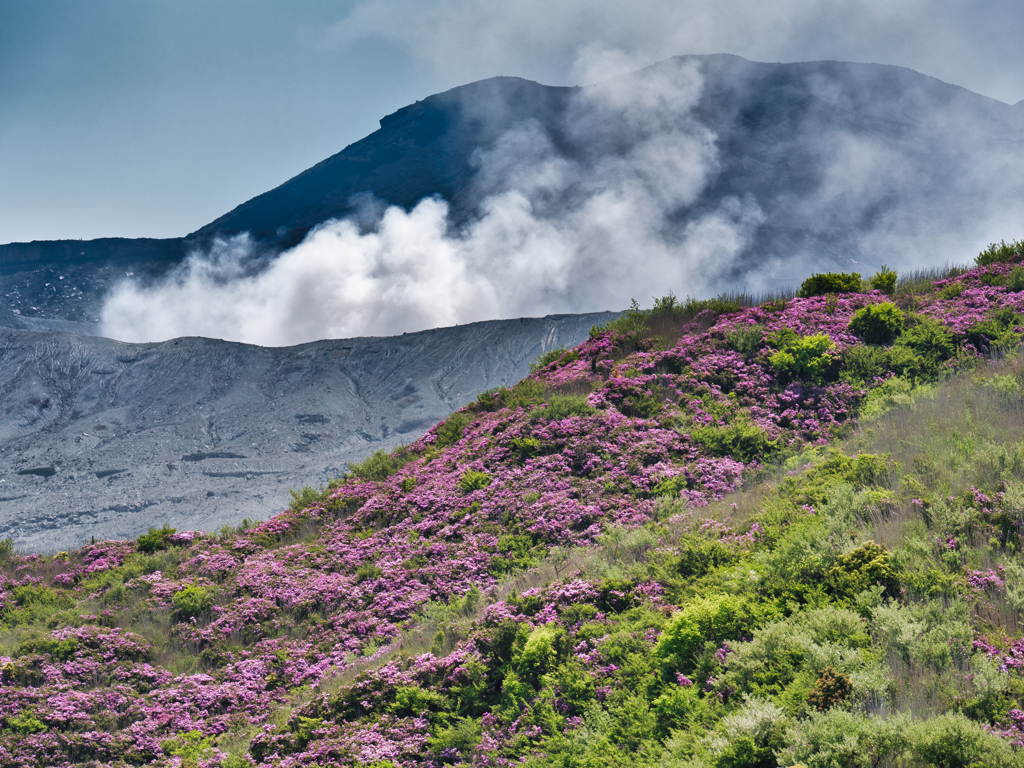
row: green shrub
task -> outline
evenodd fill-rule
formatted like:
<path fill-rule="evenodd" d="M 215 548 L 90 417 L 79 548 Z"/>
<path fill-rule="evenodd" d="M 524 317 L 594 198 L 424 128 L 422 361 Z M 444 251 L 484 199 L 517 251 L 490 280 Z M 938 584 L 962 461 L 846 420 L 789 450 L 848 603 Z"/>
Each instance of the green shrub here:
<path fill-rule="evenodd" d="M 691 431 L 691 439 L 696 443 L 703 446 L 710 455 L 718 457 L 728 456 L 746 464 L 758 459 L 762 459 L 775 451 L 777 447 L 777 441 L 770 440 L 764 429 L 753 423 L 748 414 L 741 413 L 726 427 L 711 425 L 703 426 Z"/>
<path fill-rule="evenodd" d="M 942 363 L 952 358 L 956 353 L 956 343 L 953 335 L 945 326 L 930 318 L 918 316 L 914 318 L 914 324 L 901 335 L 894 346 L 913 352 L 914 368 L 902 371 L 901 374 L 915 381 L 931 381 L 937 379 L 939 368 Z"/>
<path fill-rule="evenodd" d="M 569 351 L 564 347 L 555 349 L 552 349 L 538 357 L 536 361 L 530 363 L 530 372 L 534 373 L 558 361 L 560 368 L 579 359 L 579 354 L 575 350 Z"/>
<path fill-rule="evenodd" d="M 1024 291 L 1024 265 L 1014 267 L 1007 277 L 1006 282 L 1006 286 L 1010 291 L 1015 292 Z"/>
<path fill-rule="evenodd" d="M 972 326 L 966 332 L 966 339 L 981 352 L 995 351 L 1012 349 L 1019 345 L 1024 334 L 1015 330 L 1024 324 L 1024 317 L 1018 314 L 1010 307 L 1002 307 L 994 313 L 991 317 Z"/>
<path fill-rule="evenodd" d="M 28 736 L 41 733 L 47 730 L 47 726 L 36 717 L 35 714 L 29 711 L 23 711 L 19 716 L 9 717 L 4 718 L 4 725 L 7 730 L 19 735 Z"/>
<path fill-rule="evenodd" d="M 880 270 L 871 277 L 869 282 L 872 289 L 878 290 L 887 295 L 892 295 L 895 291 L 898 275 L 896 271 L 890 269 L 884 264 Z"/>
<path fill-rule="evenodd" d="M 294 512 L 298 512 L 308 507 L 312 504 L 325 501 L 328 493 L 323 489 L 316 489 L 310 486 L 306 486 L 299 492 L 289 489 L 292 500 L 289 508 Z"/>
<path fill-rule="evenodd" d="M 540 441 L 535 438 L 513 438 L 511 445 L 512 450 L 517 457 L 521 460 L 525 460 L 539 456 L 541 445 Z"/>
<path fill-rule="evenodd" d="M 545 407 L 539 410 L 534 414 L 536 418 L 556 421 L 575 416 L 588 416 L 595 413 L 595 409 L 588 404 L 587 397 L 582 395 L 555 394 L 550 397 Z"/>
<path fill-rule="evenodd" d="M 978 266 L 985 266 L 996 263 L 1017 261 L 1024 257 L 1024 240 L 1020 241 L 1011 241 L 1008 245 L 1004 240 L 998 244 L 994 243 L 990 244 L 987 249 L 980 252 L 975 261 Z"/>
<path fill-rule="evenodd" d="M 829 572 L 829 583 L 836 594 L 851 598 L 873 586 L 878 585 L 885 587 L 887 596 L 895 598 L 899 593 L 900 583 L 892 564 L 892 556 L 886 548 L 870 540 L 847 553 L 839 556 L 835 565 Z"/>
<path fill-rule="evenodd" d="M 140 552 L 149 553 L 164 549 L 168 546 L 165 539 L 170 535 L 175 533 L 176 529 L 164 524 L 162 528 L 158 529 L 154 527 L 150 527 L 147 533 L 139 536 L 137 540 L 137 547 Z"/>
<path fill-rule="evenodd" d="M 786 734 L 787 747 L 782 753 L 784 765 L 802 765 L 808 768 L 872 768 L 899 765 L 916 766 L 914 762 L 902 762 L 908 746 L 907 730 L 911 720 L 907 715 L 872 716 L 839 708 L 833 708 L 823 712 L 815 712 L 807 719 L 794 724 Z"/>
<path fill-rule="evenodd" d="M 868 344 L 881 345 L 890 343 L 903 332 L 904 324 L 904 315 L 891 301 L 877 304 L 869 305 L 857 311 L 854 315 L 849 324 L 850 331 L 861 338 Z"/>
<path fill-rule="evenodd" d="M 499 393 L 500 398 L 505 407 L 511 410 L 519 408 L 527 408 L 545 401 L 547 390 L 542 382 L 532 379 L 523 379 L 511 388 L 502 388 Z"/>
<path fill-rule="evenodd" d="M 744 327 L 725 332 L 725 338 L 731 348 L 747 358 L 764 347 L 764 326 L 759 324 Z"/>
<path fill-rule="evenodd" d="M 938 293 L 938 297 L 945 300 L 952 300 L 960 297 L 966 288 L 962 282 L 958 281 L 945 285 Z"/>
<path fill-rule="evenodd" d="M 689 578 L 699 578 L 721 567 L 731 565 L 739 560 L 739 555 L 733 550 L 727 547 L 717 539 L 710 539 L 694 536 L 680 542 L 678 547 L 680 554 L 676 564 L 676 568 L 680 575 Z"/>
<path fill-rule="evenodd" d="M 381 449 L 374 452 L 362 462 L 348 463 L 347 477 L 356 477 L 372 481 L 382 481 L 394 474 L 407 464 L 418 457 L 404 446 L 392 451 Z M 304 496 L 309 490 L 310 503 L 324 500 L 326 493 L 307 488 L 303 492 Z M 450 420 L 460 414 L 453 414 Z M 440 438 L 435 445 L 441 442 Z"/>
<path fill-rule="evenodd" d="M 213 596 L 204 587 L 197 585 L 188 585 L 172 595 L 172 603 L 178 616 L 185 619 L 201 615 L 213 605 Z"/>
<path fill-rule="evenodd" d="M 775 768 L 778 764 L 774 754 L 784 745 L 784 737 L 788 719 L 783 710 L 770 701 L 757 698 L 748 698 L 739 710 L 725 717 L 722 722 L 727 741 L 712 764 L 715 768 Z"/>
<path fill-rule="evenodd" d="M 461 438 L 464 430 L 473 420 L 473 415 L 465 411 L 457 411 L 450 416 L 447 420 L 435 428 L 436 439 L 433 447 L 440 449 L 453 444 Z"/>
<path fill-rule="evenodd" d="M 482 727 L 479 720 L 471 718 L 461 718 L 451 725 L 437 728 L 434 735 L 430 736 L 427 743 L 429 750 L 436 759 L 443 758 L 444 762 L 452 761 L 454 753 L 467 763 L 473 758 L 473 752 L 482 739 Z"/>
<path fill-rule="evenodd" d="M 971 721 L 961 714 L 950 713 L 915 722 L 909 730 L 910 746 L 916 759 L 924 765 L 940 768 L 971 768 L 975 766 L 1009 766 L 1015 762 L 1010 746 L 996 735 L 987 732 L 978 724 Z"/>
<path fill-rule="evenodd" d="M 773 615 L 774 607 L 763 603 L 752 603 L 748 599 L 731 595 L 717 595 L 709 597 L 698 597 L 685 604 L 669 623 L 659 639 L 654 651 L 656 657 L 668 671 L 684 670 L 690 668 L 699 653 L 708 642 L 717 644 L 747 635 L 767 617 Z"/>
<path fill-rule="evenodd" d="M 58 640 L 49 636 L 35 636 L 22 641 L 18 646 L 13 655 L 17 657 L 34 654 L 48 655 L 64 663 L 74 657 L 77 651 L 77 640 L 73 638 Z"/>
<path fill-rule="evenodd" d="M 769 357 L 769 362 L 777 377 L 784 383 L 794 380 L 798 380 L 821 386 L 831 380 L 836 369 L 836 358 L 831 354 L 834 344 L 828 334 L 820 334 L 798 337 L 789 329 L 783 329 L 789 333 L 781 332 L 777 335 L 776 342 L 781 348 Z"/>
<path fill-rule="evenodd" d="M 485 472 L 472 470 L 467 470 L 460 478 L 459 483 L 459 487 L 462 492 L 468 494 L 475 490 L 482 489 L 488 486 L 492 480 L 491 476 Z"/>
<path fill-rule="evenodd" d="M 828 294 L 853 293 L 860 292 L 862 285 L 862 279 L 860 273 L 831 273 L 814 274 L 803 281 L 797 293 L 797 297 L 808 298 Z"/>

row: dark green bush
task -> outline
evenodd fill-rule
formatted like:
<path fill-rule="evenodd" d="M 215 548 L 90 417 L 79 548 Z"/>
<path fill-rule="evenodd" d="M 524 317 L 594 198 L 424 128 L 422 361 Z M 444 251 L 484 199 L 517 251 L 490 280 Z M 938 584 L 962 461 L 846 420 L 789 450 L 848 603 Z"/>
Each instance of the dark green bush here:
<path fill-rule="evenodd" d="M 678 548 L 680 553 L 676 566 L 680 575 L 689 578 L 699 578 L 721 567 L 731 565 L 738 561 L 739 555 L 716 539 L 709 539 L 697 537 L 681 542 Z"/>
<path fill-rule="evenodd" d="M 1009 274 L 1006 279 L 1005 285 L 1010 291 L 1015 292 L 1024 291 L 1024 266 L 1016 266 Z"/>
<path fill-rule="evenodd" d="M 1024 334 L 1013 329 L 1024 326 L 1024 317 L 1018 314 L 1010 307 L 1003 307 L 995 312 L 990 318 L 974 325 L 966 331 L 966 339 L 981 352 L 999 351 L 1012 349 L 1019 345 Z"/>
<path fill-rule="evenodd" d="M 890 343 L 902 333 L 905 319 L 903 314 L 891 301 L 865 306 L 855 313 L 849 324 L 850 331 L 864 340 L 868 344 L 882 345 Z"/>
<path fill-rule="evenodd" d="M 530 371 L 533 373 L 547 367 L 553 363 L 558 362 L 560 367 L 567 365 L 572 362 L 579 359 L 579 354 L 575 350 L 569 351 L 564 347 L 550 350 L 538 357 L 535 361 L 530 363 Z"/>
<path fill-rule="evenodd" d="M 60 661 L 65 662 L 73 658 L 77 650 L 77 640 L 73 638 L 58 640 L 49 636 L 35 636 L 22 641 L 18 646 L 13 655 L 17 657 L 34 654 L 48 655 Z"/>
<path fill-rule="evenodd" d="M 764 325 L 754 325 L 725 332 L 726 340 L 731 348 L 746 357 L 754 354 L 764 346 Z"/>
<path fill-rule="evenodd" d="M 1020 241 L 1011 241 L 1008 245 L 1004 240 L 998 244 L 994 243 L 990 244 L 987 249 L 981 251 L 975 259 L 976 264 L 980 266 L 986 266 L 995 263 L 1017 261 L 1024 257 L 1024 240 Z"/>
<path fill-rule="evenodd" d="M 473 420 L 473 414 L 463 411 L 458 411 L 454 413 L 444 422 L 435 429 L 436 440 L 433 446 L 439 449 L 453 444 L 460 439 L 466 426 L 468 426 Z"/>
<path fill-rule="evenodd" d="M 831 273 L 815 274 L 804 280 L 797 293 L 797 297 L 808 298 L 828 294 L 853 293 L 860 292 L 862 285 L 862 279 L 860 273 Z"/>
<path fill-rule="evenodd" d="M 852 683 L 850 677 L 844 673 L 836 671 L 832 666 L 828 666 L 824 670 L 807 697 L 807 703 L 820 711 L 825 711 L 841 703 L 847 699 L 852 691 Z"/>
<path fill-rule="evenodd" d="M 899 373 L 915 381 L 924 380 L 934 380 L 942 363 L 956 355 L 956 343 L 953 335 L 945 326 L 930 318 L 918 316 L 913 319 L 914 324 L 899 337 L 894 346 L 908 350 L 915 355 L 917 368 L 912 371 L 908 370 Z"/>
<path fill-rule="evenodd" d="M 164 524 L 163 528 L 157 529 L 154 527 L 150 527 L 147 533 L 139 536 L 137 540 L 137 547 L 140 552 L 150 553 L 167 548 L 166 538 L 170 535 L 175 533 L 176 529 Z"/>
<path fill-rule="evenodd" d="M 938 292 L 939 299 L 950 300 L 958 298 L 964 292 L 965 288 L 964 284 L 959 281 L 948 284 Z"/>

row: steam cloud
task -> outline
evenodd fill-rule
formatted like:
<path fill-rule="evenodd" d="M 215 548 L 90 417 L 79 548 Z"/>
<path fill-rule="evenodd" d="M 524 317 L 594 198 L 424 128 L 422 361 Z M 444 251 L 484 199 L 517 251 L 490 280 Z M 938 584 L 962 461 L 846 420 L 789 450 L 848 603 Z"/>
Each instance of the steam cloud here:
<path fill-rule="evenodd" d="M 125 281 L 110 294 L 103 311 L 103 333 L 127 341 L 152 341 L 197 334 L 274 347 L 325 338 L 385 335 L 487 319 L 617 309 L 664 294 L 707 296 L 726 290 L 756 291 L 791 285 L 810 272 L 840 267 L 870 274 L 884 262 L 901 270 L 963 260 L 972 250 L 1024 228 L 1024 157 L 1012 147 L 984 139 L 995 122 L 1010 120 L 1006 107 L 965 92 L 928 91 L 917 78 L 880 99 L 880 80 L 856 81 L 869 72 L 845 68 L 837 79 L 814 69 L 801 84 L 824 109 L 806 109 L 795 122 L 773 118 L 752 132 L 736 133 L 739 116 L 696 109 L 704 89 L 732 82 L 729 67 L 701 71 L 698 59 L 683 58 L 577 90 L 556 125 L 522 119 L 476 155 L 472 199 L 479 201 L 468 218 L 453 219 L 444 199 L 425 199 L 409 212 L 367 199 L 359 216 L 325 223 L 267 265 L 245 236 L 217 243 L 208 253 L 194 253 L 173 276 L 154 286 Z M 596 47 L 577 59 L 577 71 L 597 76 L 631 63 L 628 55 Z M 921 123 L 892 138 L 892 93 L 900 99 L 897 108 Z M 776 109 L 776 101 L 740 92 L 739 101 L 755 109 Z M 747 158 L 769 154 L 776 158 L 746 170 Z M 858 118 L 843 124 L 832 116 L 845 112 Z M 485 98 L 466 109 L 489 110 Z M 726 158 L 719 144 L 735 142 Z M 963 99 L 950 108 L 943 99 Z"/>
<path fill-rule="evenodd" d="M 673 215 L 694 202 L 714 175 L 719 161 L 714 135 L 689 116 L 701 92 L 701 76 L 694 61 L 664 67 L 639 82 L 621 78 L 584 90 L 571 107 L 568 123 L 575 144 L 590 148 L 583 156 L 568 160 L 538 123 L 528 120 L 508 130 L 494 146 L 476 157 L 482 201 L 477 216 L 459 231 L 452 230 L 445 201 L 427 198 L 410 211 L 389 207 L 368 232 L 349 220 L 328 221 L 261 271 L 251 269 L 252 247 L 245 236 L 219 243 L 208 254 L 193 254 L 171 278 L 153 287 L 125 281 L 112 292 L 103 311 L 103 333 L 127 341 L 152 341 L 188 335 L 216 337 L 277 347 L 318 339 L 391 334 L 487 319 L 625 307 L 631 298 L 663 295 L 669 286 L 696 295 L 706 292 L 744 249 L 762 216 L 755 202 L 730 198 L 698 218 L 678 224 Z"/>

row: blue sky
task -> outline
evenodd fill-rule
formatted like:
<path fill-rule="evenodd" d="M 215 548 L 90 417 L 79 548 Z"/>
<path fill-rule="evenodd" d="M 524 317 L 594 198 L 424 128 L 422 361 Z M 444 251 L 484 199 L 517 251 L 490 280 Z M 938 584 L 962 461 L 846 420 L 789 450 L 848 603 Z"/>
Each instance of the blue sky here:
<path fill-rule="evenodd" d="M 363 0 L 272 2 L 259 0 L 0 0 L 0 243 L 38 239 L 177 236 L 187 234 L 249 198 L 271 188 L 376 129 L 378 118 L 419 98 L 470 81 L 496 75 L 518 75 L 550 84 L 586 83 L 677 54 L 727 52 L 762 61 L 830 59 L 900 64 L 1012 104 L 1024 98 L 1024 61 L 1019 42 L 1024 26 L 1024 4 L 1007 0 L 973 4 L 948 0 L 778 0 L 634 0 L 628 3 L 603 0 Z"/>

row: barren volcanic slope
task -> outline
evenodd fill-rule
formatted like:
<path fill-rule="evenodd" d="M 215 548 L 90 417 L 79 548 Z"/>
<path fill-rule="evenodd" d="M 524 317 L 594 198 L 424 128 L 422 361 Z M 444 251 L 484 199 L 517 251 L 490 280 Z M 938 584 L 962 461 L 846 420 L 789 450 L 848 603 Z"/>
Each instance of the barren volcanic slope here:
<path fill-rule="evenodd" d="M 0 538 L 11 535 L 24 550 L 55 551 L 95 538 L 135 536 L 155 523 L 208 530 L 249 517 L 263 519 L 288 506 L 290 488 L 321 485 L 373 451 L 415 439 L 438 420 L 489 388 L 517 381 L 541 352 L 584 340 L 591 326 L 615 315 L 595 314 L 479 323 L 393 337 L 325 341 L 276 350 L 194 337 L 141 346 L 63 333 L 0 329 Z"/>

